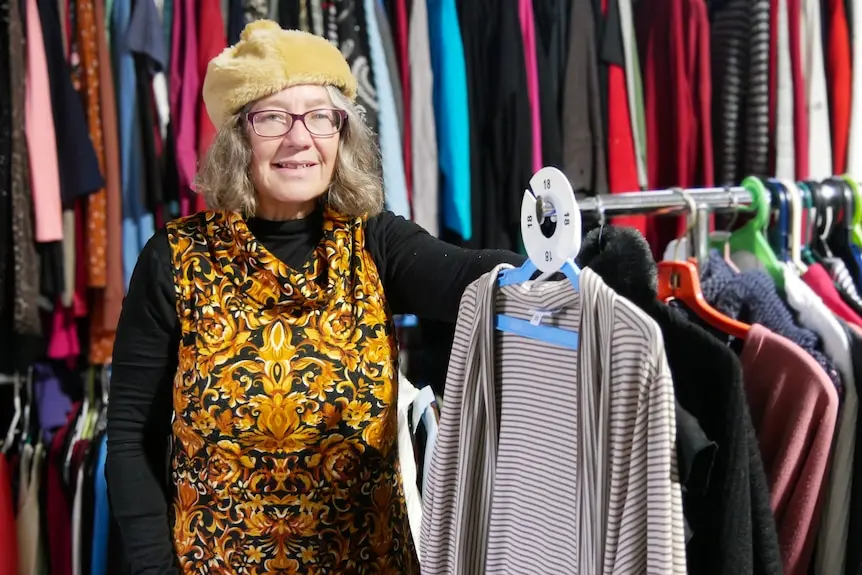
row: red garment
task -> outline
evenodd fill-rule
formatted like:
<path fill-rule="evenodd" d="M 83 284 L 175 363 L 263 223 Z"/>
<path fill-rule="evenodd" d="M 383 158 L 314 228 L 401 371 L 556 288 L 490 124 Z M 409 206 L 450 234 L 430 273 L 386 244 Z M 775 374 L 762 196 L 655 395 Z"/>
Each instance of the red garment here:
<path fill-rule="evenodd" d="M 852 73 L 851 48 L 848 23 L 845 8 L 844 0 L 826 0 L 824 7 L 826 55 L 825 61 L 831 119 L 833 152 L 833 174 L 841 174 L 846 172 L 852 95 Z"/>
<path fill-rule="evenodd" d="M 173 7 L 172 36 L 170 62 L 169 99 L 179 183 L 180 213 L 183 216 L 190 214 L 193 207 L 190 187 L 193 183 L 197 164 L 197 123 L 201 89 L 201 77 L 199 76 L 198 43 L 196 21 L 196 4 L 194 0 L 175 0 Z"/>
<path fill-rule="evenodd" d="M 790 341 L 756 324 L 751 327 L 740 357 L 752 423 L 757 433 L 764 469 L 769 480 L 771 506 L 775 517 L 785 575 L 806 575 L 819 525 L 824 486 L 838 413 L 838 397 L 836 389 L 824 371 L 809 354 Z"/>
<path fill-rule="evenodd" d="M 15 506 L 12 495 L 11 484 L 11 471 L 4 454 L 0 453 L 0 575 L 18 575 L 18 557 L 17 530 L 15 518 Z"/>
<path fill-rule="evenodd" d="M 862 327 L 862 318 L 849 306 L 843 300 L 835 287 L 829 274 L 820 264 L 815 264 L 810 266 L 802 278 L 823 301 L 832 312 L 842 319 L 852 324 Z"/>
<path fill-rule="evenodd" d="M 635 16 L 639 51 L 643 64 L 644 104 L 647 138 L 648 181 L 651 188 L 692 187 L 712 186 L 714 181 L 711 114 L 711 72 L 709 39 L 710 33 L 707 6 L 702 0 L 654 0 L 637 4 Z M 670 241 L 686 230 L 683 217 L 674 225 L 672 220 L 655 218 L 650 223 L 647 237 L 655 253 L 661 254 Z M 611 162 L 611 172 L 617 168 Z"/>
<path fill-rule="evenodd" d="M 201 0 L 198 4 L 199 12 L 197 21 L 198 25 L 198 78 L 205 78 L 209 61 L 221 53 L 227 46 L 224 21 L 219 0 Z M 202 96 L 198 96 L 197 143 L 198 158 L 202 158 L 209 148 L 216 131 L 207 113 Z M 194 211 L 204 211 L 207 207 L 204 198 L 201 194 L 196 194 L 194 201 Z"/>
<path fill-rule="evenodd" d="M 81 347 L 79 337 L 78 320 L 87 317 L 88 313 L 87 299 L 88 293 L 88 284 L 86 229 L 84 199 L 79 198 L 75 203 L 74 209 L 75 217 L 75 271 L 74 278 L 75 284 L 73 302 L 70 308 L 65 307 L 59 297 L 52 313 L 50 334 L 47 353 L 50 358 L 67 362 L 71 368 L 81 353 Z"/>
<path fill-rule="evenodd" d="M 789 37 L 793 88 L 794 116 L 795 176 L 798 181 L 807 179 L 809 174 L 809 144 L 807 98 L 805 87 L 805 80 L 802 65 L 801 30 L 801 17 L 802 9 L 801 0 L 787 0 L 788 10 Z"/>
<path fill-rule="evenodd" d="M 204 77 L 210 60 L 220 54 L 227 46 L 226 36 L 224 32 L 224 23 L 219 0 L 200 0 L 198 19 L 198 37 L 199 41 L 197 54 L 198 60 L 198 71 L 199 77 Z M 215 134 L 215 129 L 207 113 L 201 96 L 198 103 L 198 136 L 197 141 L 198 155 L 202 156 L 207 150 Z"/>
<path fill-rule="evenodd" d="M 64 453 L 64 446 L 68 433 L 76 420 L 79 412 L 80 403 L 70 413 L 69 422 L 55 433 L 48 452 L 46 478 L 45 512 L 48 519 L 47 524 L 47 538 L 51 561 L 51 575 L 72 575 L 72 533 L 70 501 L 67 497 L 63 479 Z"/>
<path fill-rule="evenodd" d="M 411 116 L 409 112 L 412 106 L 410 76 L 408 15 L 407 11 L 406 0 L 395 0 L 395 30 L 394 39 L 399 67 L 403 98 L 404 102 L 403 107 L 405 111 L 403 121 L 403 136 L 404 166 L 408 200 L 412 212 L 413 199 L 412 194 L 412 166 L 413 160 L 412 155 Z"/>
<path fill-rule="evenodd" d="M 629 107 L 625 71 L 623 67 L 614 63 L 608 63 L 608 115 L 607 138 L 608 188 L 611 194 L 635 191 L 639 189 L 635 143 Z M 637 229 L 644 235 L 647 230 L 647 216 L 632 215 L 612 218 L 613 225 L 631 227 Z M 607 17 L 608 0 L 602 0 L 603 16 Z"/>

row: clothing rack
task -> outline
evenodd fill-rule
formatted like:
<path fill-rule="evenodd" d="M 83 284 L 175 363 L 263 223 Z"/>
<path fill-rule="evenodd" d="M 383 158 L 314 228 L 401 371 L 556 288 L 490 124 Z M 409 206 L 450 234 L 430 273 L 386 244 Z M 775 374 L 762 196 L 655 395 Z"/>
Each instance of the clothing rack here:
<path fill-rule="evenodd" d="M 753 201 L 751 193 L 743 186 L 687 189 L 675 188 L 660 190 L 638 191 L 598 196 L 580 196 L 576 199 L 581 212 L 599 212 L 601 225 L 605 223 L 604 218 L 608 216 L 639 215 L 647 213 L 651 215 L 685 215 L 690 220 L 695 216 L 691 239 L 697 261 L 704 261 L 709 252 L 709 214 L 748 211 Z"/>
<path fill-rule="evenodd" d="M 577 199 L 580 212 L 596 212 L 608 216 L 634 215 L 648 213 L 655 215 L 681 215 L 689 212 L 690 205 L 686 195 L 690 196 L 698 208 L 706 208 L 713 213 L 731 211 L 750 206 L 752 202 L 751 194 L 745 187 L 720 187 L 689 189 L 673 188 L 664 190 L 638 191 L 598 196 L 579 196 Z"/>

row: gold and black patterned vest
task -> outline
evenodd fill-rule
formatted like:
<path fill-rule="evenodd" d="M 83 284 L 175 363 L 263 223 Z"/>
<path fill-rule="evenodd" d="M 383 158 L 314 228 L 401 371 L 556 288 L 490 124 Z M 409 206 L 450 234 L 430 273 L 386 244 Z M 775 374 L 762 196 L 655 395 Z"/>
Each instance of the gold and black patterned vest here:
<path fill-rule="evenodd" d="M 175 493 L 171 518 L 175 550 L 184 573 L 234 575 L 290 574 L 349 575 L 418 575 L 419 570 L 409 528 L 397 457 L 397 407 L 396 342 L 377 269 L 364 244 L 364 221 L 346 219 L 326 209 L 323 238 L 302 269 L 293 270 L 273 256 L 253 237 L 241 215 L 208 211 L 175 221 L 168 226 L 182 336 L 173 394 L 174 408 L 172 470 Z"/>

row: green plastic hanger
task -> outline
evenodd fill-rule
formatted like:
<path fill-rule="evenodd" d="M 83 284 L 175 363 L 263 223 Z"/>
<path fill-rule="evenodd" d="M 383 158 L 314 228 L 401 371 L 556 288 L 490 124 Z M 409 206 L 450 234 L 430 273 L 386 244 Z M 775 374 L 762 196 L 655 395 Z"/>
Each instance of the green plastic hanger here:
<path fill-rule="evenodd" d="M 845 174 L 843 178 L 848 184 L 853 193 L 853 203 L 854 207 L 851 225 L 851 239 L 855 245 L 862 247 L 862 192 L 857 181 L 849 175 Z"/>
<path fill-rule="evenodd" d="M 748 252 L 754 256 L 780 289 L 784 287 L 783 269 L 768 241 L 765 232 L 769 220 L 770 200 L 770 195 L 764 184 L 757 177 L 747 177 L 741 184 L 752 195 L 752 202 L 750 210 L 754 213 L 753 217 L 740 228 L 732 233 L 729 240 L 730 250 L 733 255 L 739 252 Z"/>

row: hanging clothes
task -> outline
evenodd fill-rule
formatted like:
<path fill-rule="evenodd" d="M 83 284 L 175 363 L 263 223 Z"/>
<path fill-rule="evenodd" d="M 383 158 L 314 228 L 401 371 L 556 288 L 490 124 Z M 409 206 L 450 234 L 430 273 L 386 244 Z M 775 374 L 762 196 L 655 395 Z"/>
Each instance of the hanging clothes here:
<path fill-rule="evenodd" d="M 810 287 L 798 277 L 798 273 L 787 266 L 784 271 L 784 285 L 787 302 L 795 311 L 800 324 L 814 331 L 822 338 L 824 350 L 833 360 L 841 374 L 844 385 L 842 402 L 837 421 L 831 469 L 824 489 L 822 515 L 814 564 L 814 573 L 843 573 L 849 521 L 847 510 L 850 501 L 851 477 L 858 410 L 858 397 L 852 360 L 850 340 L 844 328 Z"/>
<path fill-rule="evenodd" d="M 537 171 L 543 167 L 542 138 L 542 127 L 540 110 L 539 77 L 537 58 L 537 43 L 532 0 L 518 0 L 518 13 L 521 31 L 521 36 L 523 44 L 528 97 L 530 104 L 529 114 L 531 127 L 532 143 L 532 165 L 533 171 Z"/>
<path fill-rule="evenodd" d="M 852 39 L 851 45 L 852 53 L 851 57 L 852 67 L 851 102 L 848 149 L 846 171 L 857 178 L 862 177 L 862 8 L 852 7 L 852 2 L 847 2 L 846 6 L 848 21 Z"/>
<path fill-rule="evenodd" d="M 737 184 L 745 175 L 766 176 L 768 167 L 769 125 L 769 84 L 770 0 L 728 0 L 715 7 L 711 2 L 711 61 L 713 96 L 713 111 L 712 122 L 715 132 L 716 183 L 724 185 Z"/>
<path fill-rule="evenodd" d="M 788 34 L 793 91 L 794 156 L 795 180 L 800 181 L 809 178 L 809 129 L 808 110 L 806 98 L 806 82 L 803 70 L 802 41 L 802 4 L 803 0 L 787 0 L 788 20 Z"/>
<path fill-rule="evenodd" d="M 473 239 L 473 203 L 471 196 L 476 188 L 473 181 L 477 176 L 475 169 L 478 159 L 474 156 L 477 134 L 474 123 L 477 119 L 471 114 L 469 102 L 474 92 L 468 89 L 467 65 L 464 57 L 469 45 L 463 41 L 462 26 L 454 0 L 427 0 L 430 52 L 433 71 L 433 98 L 441 178 L 441 189 L 443 218 L 441 225 L 466 241 Z"/>
<path fill-rule="evenodd" d="M 0 453 L 0 554 L 3 558 L 0 568 L 0 575 L 18 575 L 18 539 L 15 519 L 16 507 L 13 501 L 13 496 L 11 488 L 11 471 L 5 453 Z"/>
<path fill-rule="evenodd" d="M 640 188 L 635 136 L 633 124 L 634 119 L 630 112 L 627 82 L 624 67 L 626 59 L 623 26 L 617 0 L 602 0 L 601 4 L 603 25 L 599 26 L 601 33 L 599 39 L 599 76 L 603 83 L 600 87 L 607 99 L 604 109 L 607 127 L 608 165 L 610 169 L 608 173 L 609 192 L 613 194 Z M 626 216 L 614 219 L 614 224 L 634 227 L 642 231 L 646 229 L 646 219 L 641 216 Z"/>
<path fill-rule="evenodd" d="M 789 575 L 807 574 L 823 504 L 818 494 L 826 476 L 838 411 L 838 397 L 834 387 L 814 360 L 795 344 L 755 323 L 749 332 L 742 351 L 741 358 L 752 420 L 757 431 L 765 468 L 770 484 L 772 506 L 778 528 L 785 573 Z"/>
<path fill-rule="evenodd" d="M 639 51 L 643 62 L 649 184 L 651 188 L 712 186 L 714 178 L 712 140 L 710 55 L 709 48 L 709 24 L 706 5 L 700 0 L 657 0 L 653 2 L 636 4 L 635 14 Z M 677 225 L 663 221 L 651 221 L 646 238 L 657 254 L 661 254 L 668 243 L 686 230 L 684 222 L 678 219 Z"/>
<path fill-rule="evenodd" d="M 207 65 L 211 59 L 219 55 L 227 46 L 224 30 L 225 26 L 223 14 L 218 0 L 202 0 L 199 4 L 197 38 L 199 43 L 197 52 L 198 62 L 198 78 L 203 79 L 206 74 Z M 215 136 L 216 131 L 206 111 L 206 106 L 199 106 L 197 121 L 197 157 L 201 158 L 205 155 Z M 194 210 L 199 211 L 207 209 L 202 194 L 195 194 Z M 159 64 L 166 67 L 168 63 L 164 58 Z"/>
<path fill-rule="evenodd" d="M 412 132 L 410 154 L 408 162 L 412 162 L 411 201 L 414 221 L 434 236 L 439 236 L 440 220 L 439 199 L 438 162 L 438 145 L 435 121 L 434 98 L 435 80 L 431 58 L 427 4 L 425 0 L 412 0 L 410 11 L 410 18 L 408 47 L 409 51 L 410 98 L 409 105 L 410 128 Z"/>
<path fill-rule="evenodd" d="M 675 429 L 672 384 L 660 332 L 648 316 L 614 292 L 589 268 L 580 271 L 578 292 L 567 281 L 536 283 L 528 292 L 516 285 L 496 288 L 498 268 L 468 286 L 460 309 L 436 451 L 433 457 L 423 513 L 422 546 L 422 575 L 515 571 L 523 574 L 557 572 L 611 573 L 656 571 L 686 573 L 682 509 L 673 439 Z M 554 326 L 576 333 L 587 346 L 576 350 L 493 330 L 493 310 L 517 318 L 529 318 L 535 309 L 555 309 Z M 495 404 L 511 396 L 516 403 L 542 396 L 542 417 L 531 410 L 501 408 Z M 607 416 L 605 447 L 594 446 L 598 431 L 583 402 Z M 546 441 L 550 437 L 580 437 L 582 443 Z M 584 452 L 598 447 L 602 460 L 592 460 Z M 604 486 L 626 485 L 624 490 L 601 491 Z M 629 370 L 629 362 L 650 367 L 643 370 Z M 542 549 L 542 563 L 535 562 L 535 549 Z M 590 400 L 588 390 L 595 388 L 596 396 Z M 555 501 L 551 509 L 539 502 Z M 518 538 L 504 536 L 517 531 Z"/>
<path fill-rule="evenodd" d="M 596 195 L 608 193 L 608 174 L 606 156 L 605 126 L 602 119 L 598 68 L 597 41 L 595 35 L 595 16 L 591 0 L 575 0 L 571 3 L 570 30 L 562 97 L 563 107 L 562 117 L 563 125 L 563 170 L 575 190 L 584 190 Z"/>
<path fill-rule="evenodd" d="M 795 162 L 794 81 L 792 71 L 791 47 L 789 34 L 788 13 L 788 0 L 773 0 L 773 9 L 776 13 L 775 20 L 776 24 L 775 45 L 775 67 L 772 71 L 776 82 L 775 102 L 776 106 L 774 134 L 775 162 L 774 172 L 777 178 L 792 180 L 795 176 L 796 171 Z"/>
<path fill-rule="evenodd" d="M 821 0 L 802 0 L 803 4 L 802 32 L 803 36 L 803 72 L 805 76 L 805 89 L 809 127 L 809 177 L 815 179 L 825 179 L 833 174 L 831 129 L 830 120 L 830 106 L 824 59 L 824 44 L 822 37 Z"/>
<path fill-rule="evenodd" d="M 516 251 L 520 238 L 520 213 L 524 190 L 534 172 L 532 168 L 532 122 L 523 43 L 516 3 L 493 3 L 461 2 L 458 13 L 466 66 L 470 137 L 470 192 L 472 241 L 467 243 L 468 247 L 500 248 Z"/>
<path fill-rule="evenodd" d="M 40 242 L 62 241 L 61 195 L 55 131 L 50 92 L 50 84 L 42 28 L 36 0 L 28 0 L 24 3 L 26 32 L 26 52 L 27 80 L 25 84 L 25 110 L 26 138 L 30 162 L 32 169 L 28 172 L 32 186 L 36 240 Z"/>
<path fill-rule="evenodd" d="M 18 2 L 9 1 L 9 56 L 11 123 L 10 182 L 12 218 L 11 228 L 14 277 L 13 290 L 12 336 L 9 347 L 13 371 L 24 372 L 40 355 L 44 344 L 41 339 L 42 323 L 39 311 L 40 285 L 40 262 L 36 247 L 37 235 L 33 216 L 35 197 L 31 194 L 30 163 L 27 136 L 27 121 L 28 97 L 26 89 L 27 79 L 26 51 L 22 13 Z"/>
<path fill-rule="evenodd" d="M 565 68 L 565 61 L 567 48 L 565 31 L 568 23 L 568 2 L 564 0 L 535 0 L 532 6 L 534 12 L 535 26 L 536 59 L 539 88 L 538 93 L 539 103 L 542 161 L 542 165 L 563 168 L 562 135 L 562 90 Z"/>
<path fill-rule="evenodd" d="M 383 169 L 384 190 L 387 208 L 397 214 L 409 219 L 411 215 L 407 192 L 402 153 L 402 141 L 396 110 L 396 100 L 377 21 L 375 6 L 376 0 L 364 0 L 364 9 L 368 31 L 371 58 L 377 64 L 372 68 L 376 89 L 376 95 L 380 105 L 379 126 L 380 143 Z"/>
<path fill-rule="evenodd" d="M 847 166 L 847 155 L 852 102 L 852 75 L 851 50 L 847 17 L 843 0 L 827 0 L 823 3 L 824 11 L 825 53 L 825 58 L 832 137 L 832 174 L 842 174 Z"/>
<path fill-rule="evenodd" d="M 652 317 L 661 329 L 677 402 L 677 443 L 684 512 L 687 525 L 686 558 L 689 573 L 742 574 L 782 574 L 782 565 L 774 517 L 770 506 L 768 486 L 746 399 L 741 363 L 730 348 L 706 330 L 687 319 L 680 311 L 658 301 L 653 278 L 656 273 L 649 245 L 637 231 L 629 227 L 605 226 L 586 234 L 577 263 L 596 272 L 620 295 L 626 297 Z M 719 446 L 713 452 L 703 437 L 698 441 L 694 424 L 679 417 L 681 411 L 693 418 L 703 434 Z"/>

